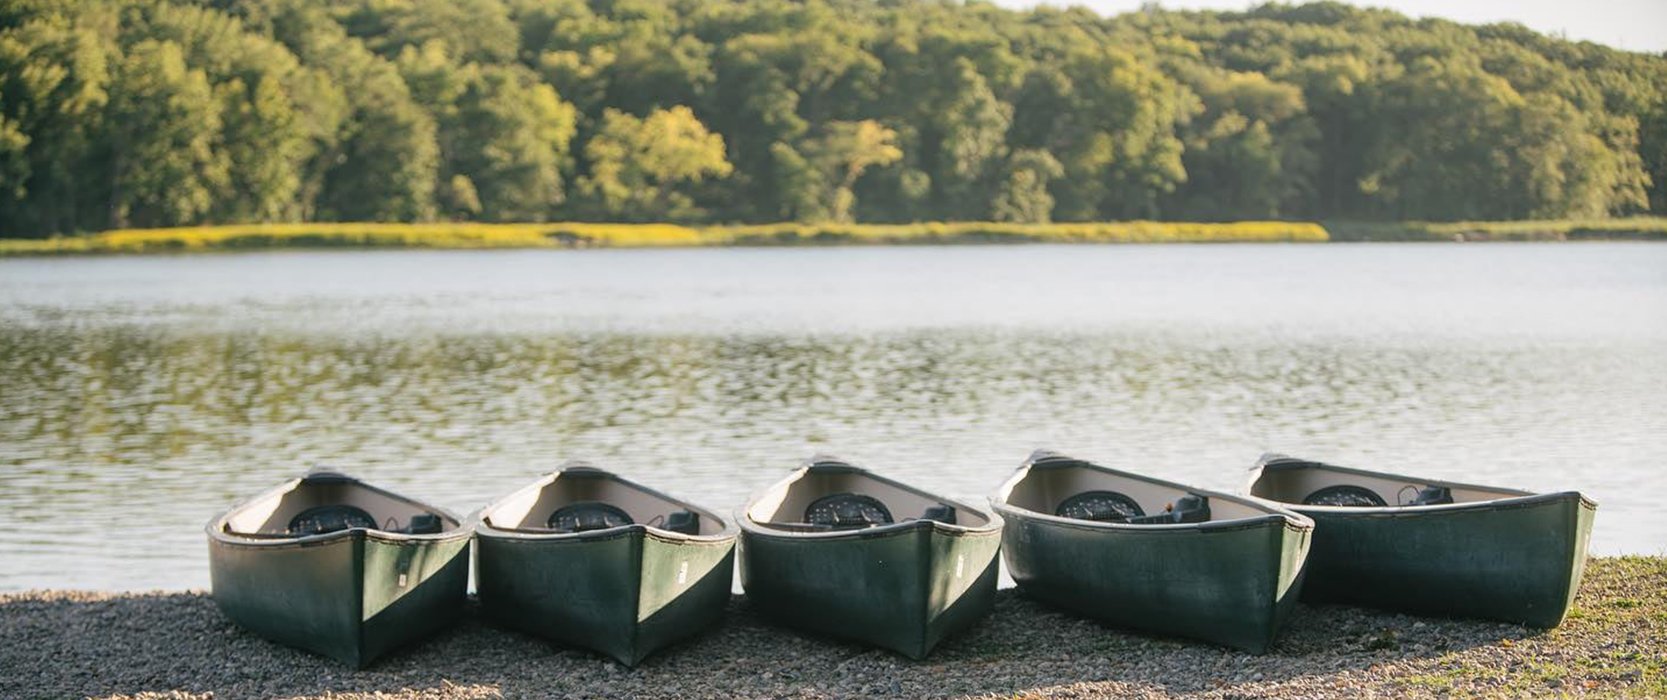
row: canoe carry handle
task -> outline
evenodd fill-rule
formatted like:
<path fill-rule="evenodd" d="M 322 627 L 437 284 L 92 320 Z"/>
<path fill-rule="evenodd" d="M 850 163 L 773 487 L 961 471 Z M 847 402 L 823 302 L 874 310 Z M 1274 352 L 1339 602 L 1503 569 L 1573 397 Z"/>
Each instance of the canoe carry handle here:
<path fill-rule="evenodd" d="M 1399 491 L 1398 498 L 1402 505 L 1416 506 L 1450 504 L 1454 503 L 1450 488 L 1441 486 L 1429 485 L 1419 488 L 1408 484 Z M 1412 498 L 1408 501 L 1407 492 L 1413 492 Z"/>

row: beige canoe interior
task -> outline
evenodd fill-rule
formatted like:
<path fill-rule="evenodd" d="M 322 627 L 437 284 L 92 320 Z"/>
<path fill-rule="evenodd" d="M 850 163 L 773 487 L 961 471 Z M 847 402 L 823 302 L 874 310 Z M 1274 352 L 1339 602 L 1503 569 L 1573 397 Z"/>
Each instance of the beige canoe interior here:
<path fill-rule="evenodd" d="M 289 535 L 288 526 L 295 516 L 311 508 L 332 505 L 347 505 L 362 509 L 374 519 L 381 530 L 393 531 L 408 527 L 413 516 L 427 514 L 438 516 L 447 531 L 461 526 L 459 522 L 441 512 L 429 509 L 421 504 L 354 481 L 344 480 L 303 480 L 288 488 L 259 498 L 237 509 L 228 515 L 223 526 L 227 533 L 269 536 Z"/>
<path fill-rule="evenodd" d="M 1289 467 L 1273 466 L 1265 468 L 1251 487 L 1251 495 L 1285 503 L 1302 504 L 1310 496 L 1321 489 L 1337 486 L 1353 486 L 1367 489 L 1377 494 L 1389 506 L 1408 505 L 1425 486 L 1442 486 L 1450 488 L 1453 501 L 1459 503 L 1485 501 L 1529 495 L 1526 491 L 1479 487 L 1432 480 L 1417 480 L 1413 478 L 1382 474 L 1361 474 L 1327 468 L 1319 465 Z"/>
<path fill-rule="evenodd" d="M 1006 497 L 1007 505 L 1053 516 L 1064 501 L 1078 494 L 1095 491 L 1109 491 L 1122 494 L 1134 500 L 1146 515 L 1160 515 L 1179 498 L 1188 494 L 1188 490 L 1107 472 L 1081 463 L 1056 465 L 1037 465 L 1028 469 L 1022 479 L 1012 486 Z M 1250 502 L 1210 495 L 1209 500 L 1211 522 L 1265 516 L 1275 511 Z"/>
<path fill-rule="evenodd" d="M 499 529 L 529 532 L 556 532 L 548 527 L 549 518 L 559 509 L 575 503 L 594 502 L 606 503 L 625 511 L 633 523 L 661 528 L 669 515 L 687 510 L 698 515 L 698 535 L 719 535 L 724 529 L 721 519 L 713 513 L 684 502 L 674 500 L 620 480 L 608 473 L 593 471 L 564 471 L 546 477 L 538 482 L 507 497 L 487 509 L 481 516 L 488 526 Z"/>
<path fill-rule="evenodd" d="M 827 495 L 846 493 L 869 496 L 882 502 L 898 522 L 924 516 L 929 508 L 947 506 L 955 510 L 955 522 L 958 526 L 979 527 L 989 524 L 990 518 L 979 512 L 951 502 L 942 501 L 928 493 L 888 482 L 858 471 L 808 471 L 795 480 L 776 485 L 762 495 L 746 512 L 747 518 L 761 525 L 802 525 L 805 521 L 806 509 L 817 499 Z"/>

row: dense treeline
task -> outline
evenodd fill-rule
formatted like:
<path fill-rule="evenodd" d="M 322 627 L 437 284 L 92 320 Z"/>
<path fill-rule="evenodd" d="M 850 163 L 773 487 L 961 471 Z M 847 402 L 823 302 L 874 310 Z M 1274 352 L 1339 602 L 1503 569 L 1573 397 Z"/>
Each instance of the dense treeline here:
<path fill-rule="evenodd" d="M 1548 38 L 1515 25 L 1468 26 L 1328 3 L 1266 6 L 1244 13 L 1144 11 L 1106 19 L 1085 10 L 1008 11 L 990 5 L 910 0 L 92 0 L 12 0 L 0 4 L 0 235 L 21 236 L 115 228 L 236 222 L 473 220 L 477 221 L 886 222 L 965 220 L 1020 222 L 1124 220 L 1588 218 L 1667 210 L 1667 58 Z"/>

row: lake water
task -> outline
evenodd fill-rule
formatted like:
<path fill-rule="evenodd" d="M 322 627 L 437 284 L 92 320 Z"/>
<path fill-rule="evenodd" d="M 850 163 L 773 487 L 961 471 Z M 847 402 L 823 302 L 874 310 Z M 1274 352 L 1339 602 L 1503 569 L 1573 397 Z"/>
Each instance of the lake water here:
<path fill-rule="evenodd" d="M 166 589 L 207 586 L 204 522 L 233 501 L 316 465 L 330 465 L 464 514 L 571 458 L 582 458 L 725 511 L 814 452 L 835 454 L 929 489 L 980 501 L 1037 446 L 1179 481 L 1236 491 L 1257 454 L 1269 449 L 1348 465 L 1540 490 L 1580 489 L 1601 503 L 1591 546 L 1598 554 L 1663 553 L 1667 538 L 1667 244 L 1592 243 L 1459 245 L 1017 246 L 486 252 L 318 252 L 0 261 L 0 591 L 31 588 Z"/>

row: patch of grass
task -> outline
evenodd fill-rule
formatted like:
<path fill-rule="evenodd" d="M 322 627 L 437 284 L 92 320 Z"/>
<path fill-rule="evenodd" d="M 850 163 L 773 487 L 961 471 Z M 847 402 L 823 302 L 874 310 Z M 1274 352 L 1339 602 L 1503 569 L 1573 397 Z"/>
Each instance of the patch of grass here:
<path fill-rule="evenodd" d="M 1509 696 L 1579 693 L 1620 694 L 1641 697 L 1667 697 L 1667 657 L 1660 652 L 1667 642 L 1667 558 L 1632 556 L 1590 560 L 1576 604 L 1560 627 L 1518 640 L 1504 640 L 1483 647 L 1449 653 L 1399 680 L 1405 686 L 1425 692 Z"/>
<path fill-rule="evenodd" d="M 1279 241 L 1322 242 L 1329 240 L 1326 230 L 1314 223 L 1269 221 L 1218 223 L 1132 221 L 1128 222 L 1030 224 L 979 222 L 943 222 L 891 225 L 825 224 L 821 225 L 779 224 L 725 227 L 707 230 L 719 235 L 727 235 L 736 244 L 769 245 L 776 244 L 911 243 L 1058 242 L 1078 243 L 1257 242 Z"/>
<path fill-rule="evenodd" d="M 1615 219 L 1470 222 L 1363 222 L 1329 221 L 1323 223 L 1333 240 L 1345 242 L 1370 241 L 1552 241 L 1575 240 L 1667 240 L 1667 217 L 1628 217 Z"/>
<path fill-rule="evenodd" d="M 669 224 L 553 223 L 484 224 L 480 223 L 341 223 L 261 224 L 120 230 L 39 240 L 0 240 L 0 255 L 183 252 L 284 248 L 518 248 L 830 245 L 1012 243 L 1192 243 L 1273 242 L 1634 239 L 1667 240 L 1667 216 L 1592 221 L 1396 223 L 1250 221 L 1226 223 L 1132 221 L 1128 222 L 1021 224 L 985 222 L 935 222 L 904 224 L 804 224 L 724 225 L 697 227 Z"/>
<path fill-rule="evenodd" d="M 430 223 L 426 224 L 354 223 L 267 224 L 115 230 L 89 235 L 36 240 L 0 240 L 0 255 L 11 254 L 184 252 L 278 248 L 377 247 L 444 248 L 663 247 L 751 245 L 858 244 L 924 244 L 1008 241 L 1108 243 L 1186 242 L 1326 241 L 1326 231 L 1314 223 L 1288 222 L 1190 223 L 1136 222 L 1043 225 L 957 222 L 896 225 L 808 225 L 790 224 L 693 227 L 671 224 L 544 223 L 540 224 Z"/>

